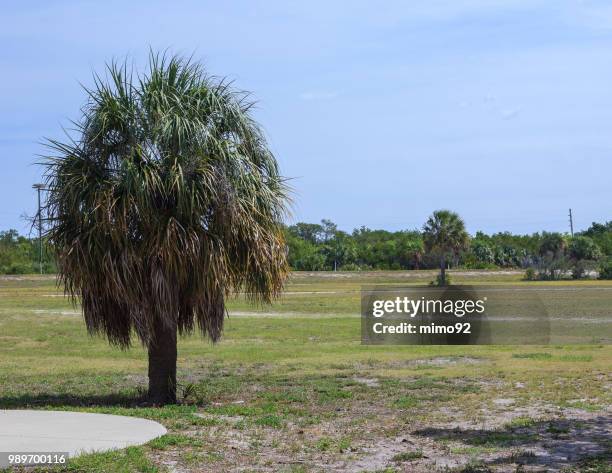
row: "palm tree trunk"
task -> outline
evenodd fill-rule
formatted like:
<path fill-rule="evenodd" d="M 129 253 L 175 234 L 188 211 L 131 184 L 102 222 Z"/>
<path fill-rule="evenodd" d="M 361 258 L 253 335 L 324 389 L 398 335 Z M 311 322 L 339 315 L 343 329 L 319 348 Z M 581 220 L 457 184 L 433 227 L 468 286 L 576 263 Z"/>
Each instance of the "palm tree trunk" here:
<path fill-rule="evenodd" d="M 176 404 L 176 377 L 177 355 L 177 330 L 176 325 L 169 327 L 158 320 L 154 329 L 155 338 L 149 345 L 148 352 L 149 366 L 148 370 L 149 380 L 149 401 L 155 405 Z"/>
<path fill-rule="evenodd" d="M 440 261 L 440 285 L 446 286 L 446 275 L 445 277 L 446 265 L 445 256 L 441 256 Z"/>

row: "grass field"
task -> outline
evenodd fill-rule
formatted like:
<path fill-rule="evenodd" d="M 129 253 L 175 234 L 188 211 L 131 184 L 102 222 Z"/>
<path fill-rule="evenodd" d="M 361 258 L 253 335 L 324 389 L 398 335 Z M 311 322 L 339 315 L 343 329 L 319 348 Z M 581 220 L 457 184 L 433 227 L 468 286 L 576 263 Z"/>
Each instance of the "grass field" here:
<path fill-rule="evenodd" d="M 49 277 L 0 278 L 0 408 L 65 409 L 139 416 L 159 421 L 168 428 L 169 434 L 144 446 L 75 458 L 63 471 L 114 472 L 265 471 L 307 472 L 324 471 L 429 471 L 564 471 L 611 472 L 612 455 L 612 345 L 494 346 L 361 346 L 360 341 L 360 286 L 376 284 L 425 284 L 433 278 L 433 272 L 294 273 L 282 299 L 269 307 L 253 308 L 240 298 L 230 302 L 224 338 L 215 346 L 195 335 L 179 342 L 179 379 L 180 405 L 156 409 L 142 403 L 147 384 L 145 351 L 139 345 L 126 352 L 111 347 L 101 338 L 89 338 L 77 308 L 71 306 Z M 612 313 L 612 284 L 596 298 L 587 288 L 606 285 L 601 281 L 522 283 L 518 272 L 475 272 L 453 274 L 454 282 L 474 284 L 512 284 L 573 289 L 571 298 L 564 299 L 562 290 L 551 297 L 552 308 L 573 303 L 600 316 Z"/>

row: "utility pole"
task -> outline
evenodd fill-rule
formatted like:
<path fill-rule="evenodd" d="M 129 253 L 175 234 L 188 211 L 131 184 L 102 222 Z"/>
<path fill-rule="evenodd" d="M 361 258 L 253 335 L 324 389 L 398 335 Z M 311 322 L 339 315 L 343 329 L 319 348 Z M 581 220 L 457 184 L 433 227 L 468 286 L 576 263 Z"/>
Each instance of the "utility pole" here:
<path fill-rule="evenodd" d="M 572 210 L 570 207 L 569 212 L 569 217 L 570 229 L 571 235 L 572 237 L 574 236 L 573 221 Z"/>
<path fill-rule="evenodd" d="M 42 232 L 42 225 L 41 202 L 41 191 L 45 189 L 44 184 L 38 183 L 31 187 L 37 190 L 38 198 L 38 208 L 37 217 L 38 229 L 39 251 L 39 266 L 40 274 L 43 274 L 43 255 Z"/>

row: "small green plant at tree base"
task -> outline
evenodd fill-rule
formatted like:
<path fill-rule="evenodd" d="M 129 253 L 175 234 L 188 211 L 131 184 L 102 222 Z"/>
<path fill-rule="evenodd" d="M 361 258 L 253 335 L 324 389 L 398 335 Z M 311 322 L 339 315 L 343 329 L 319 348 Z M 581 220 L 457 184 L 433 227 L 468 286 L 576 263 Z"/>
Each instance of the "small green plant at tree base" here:
<path fill-rule="evenodd" d="M 439 274 L 437 275 L 435 280 L 430 282 L 430 285 L 435 286 L 443 287 L 445 286 L 449 286 L 451 283 L 451 276 L 446 273 L 443 275 Z"/>

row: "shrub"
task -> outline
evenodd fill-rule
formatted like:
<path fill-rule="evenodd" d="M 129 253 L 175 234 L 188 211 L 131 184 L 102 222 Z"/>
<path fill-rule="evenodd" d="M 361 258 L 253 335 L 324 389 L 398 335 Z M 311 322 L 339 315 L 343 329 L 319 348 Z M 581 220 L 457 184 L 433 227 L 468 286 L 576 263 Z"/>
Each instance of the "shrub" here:
<path fill-rule="evenodd" d="M 590 238 L 586 236 L 576 236 L 570 241 L 569 251 L 570 257 L 575 260 L 597 260 L 602 256 L 601 251 L 595 242 Z"/>
<path fill-rule="evenodd" d="M 578 260 L 573 262 L 571 273 L 573 279 L 578 279 L 588 277 L 588 273 L 596 268 L 596 261 L 588 260 Z"/>
<path fill-rule="evenodd" d="M 584 261 L 579 260 L 574 263 L 574 264 L 571 271 L 572 277 L 572 279 L 579 279 L 583 277 L 585 273 L 585 266 L 583 262 Z"/>
<path fill-rule="evenodd" d="M 524 276 L 524 280 L 529 281 L 534 281 L 538 279 L 536 273 L 536 271 L 532 267 L 528 268 L 527 269 Z"/>
<path fill-rule="evenodd" d="M 342 271 L 361 271 L 362 269 L 358 264 L 352 263 L 342 265 L 339 269 Z"/>
<path fill-rule="evenodd" d="M 479 262 L 486 265 L 489 264 L 494 264 L 495 260 L 495 256 L 493 251 L 490 246 L 483 242 L 475 238 L 471 245 L 471 252 L 476 258 Z"/>
<path fill-rule="evenodd" d="M 27 274 L 34 273 L 38 272 L 38 265 L 35 266 L 33 263 L 25 261 L 15 261 L 6 266 L 2 268 L 1 272 L 5 274 L 15 275 L 22 274 Z"/>
<path fill-rule="evenodd" d="M 612 279 L 612 259 L 607 259 L 609 260 L 603 261 L 601 262 L 599 268 L 599 279 Z"/>
<path fill-rule="evenodd" d="M 561 254 L 555 254 L 549 253 L 539 259 L 540 261 L 538 267 L 539 270 L 538 279 L 545 280 L 556 280 L 561 279 L 564 274 L 571 268 L 571 262 L 568 258 Z"/>

